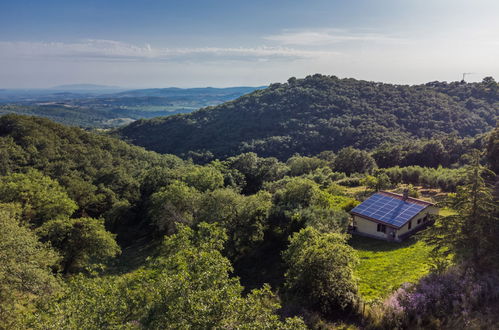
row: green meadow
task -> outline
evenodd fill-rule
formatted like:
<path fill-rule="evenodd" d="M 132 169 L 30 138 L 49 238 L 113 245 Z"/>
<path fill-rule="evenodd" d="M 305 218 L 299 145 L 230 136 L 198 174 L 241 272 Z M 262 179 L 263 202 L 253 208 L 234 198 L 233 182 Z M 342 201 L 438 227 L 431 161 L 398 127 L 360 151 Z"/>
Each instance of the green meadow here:
<path fill-rule="evenodd" d="M 428 255 L 430 248 L 422 242 L 416 241 L 413 237 L 401 243 L 383 241 L 365 237 L 353 236 L 350 240 L 350 244 L 358 253 L 360 262 L 356 269 L 356 275 L 359 280 L 359 290 L 362 297 L 365 301 L 383 298 L 402 284 L 406 282 L 415 282 L 420 278 L 428 273 L 429 268 L 428 261 Z"/>

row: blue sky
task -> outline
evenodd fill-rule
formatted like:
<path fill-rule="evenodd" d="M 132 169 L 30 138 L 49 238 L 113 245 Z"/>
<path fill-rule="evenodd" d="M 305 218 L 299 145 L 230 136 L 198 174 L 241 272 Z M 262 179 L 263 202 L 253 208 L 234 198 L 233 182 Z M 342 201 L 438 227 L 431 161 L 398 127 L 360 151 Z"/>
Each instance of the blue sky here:
<path fill-rule="evenodd" d="M 473 72 L 468 80 L 480 80 L 485 76 L 499 77 L 499 0 L 374 0 L 326 1 L 320 0 L 298 1 L 267 0 L 239 1 L 212 0 L 72 1 L 17 1 L 1 0 L 0 5 L 0 88 L 48 87 L 61 84 L 90 83 L 135 87 L 263 85 L 284 80 L 291 76 L 302 77 L 310 74 L 319 73 L 370 80 L 410 84 L 438 80 L 459 80 L 461 72 Z"/>

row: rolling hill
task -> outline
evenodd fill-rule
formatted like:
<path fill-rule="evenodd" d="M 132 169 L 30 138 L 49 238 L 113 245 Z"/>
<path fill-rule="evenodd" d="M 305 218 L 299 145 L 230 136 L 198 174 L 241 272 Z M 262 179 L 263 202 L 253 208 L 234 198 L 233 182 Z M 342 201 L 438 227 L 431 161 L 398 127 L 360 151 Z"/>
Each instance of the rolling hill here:
<path fill-rule="evenodd" d="M 0 90 L 0 115 L 11 113 L 45 117 L 63 124 L 88 128 L 107 128 L 120 126 L 142 118 L 150 118 L 181 113 L 188 113 L 203 107 L 217 105 L 234 99 L 240 96 L 258 89 L 254 87 L 206 88 L 164 88 L 129 90 L 113 90 L 113 87 L 94 85 L 69 85 L 55 87 L 50 89 L 28 90 Z"/>
<path fill-rule="evenodd" d="M 276 83 L 263 90 L 258 90 L 232 101 L 213 107 L 209 107 L 187 114 L 137 121 L 116 131 L 121 137 L 130 142 L 158 152 L 186 156 L 188 152 L 223 158 L 245 152 L 255 152 L 262 156 L 274 156 L 284 160 L 295 153 L 311 155 L 327 150 L 335 151 L 350 145 L 362 149 L 372 149 L 384 143 L 405 142 L 415 139 L 430 138 L 452 133 L 462 136 L 472 136 L 488 131 L 494 126 L 499 110 L 498 84 L 491 78 L 485 78 L 482 83 L 434 82 L 423 85 L 397 85 L 349 79 L 344 79 L 316 74 L 302 79 L 290 78 L 287 83 Z"/>

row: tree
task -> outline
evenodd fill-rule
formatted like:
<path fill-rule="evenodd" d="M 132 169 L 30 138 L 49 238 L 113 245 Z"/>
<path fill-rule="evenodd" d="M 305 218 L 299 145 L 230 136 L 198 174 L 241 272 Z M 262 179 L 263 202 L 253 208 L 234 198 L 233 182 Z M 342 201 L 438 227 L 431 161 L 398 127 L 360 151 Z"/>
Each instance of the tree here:
<path fill-rule="evenodd" d="M 480 153 L 476 151 L 471 154 L 471 164 L 467 166 L 464 186 L 459 186 L 455 194 L 451 194 L 445 204 L 456 210 L 457 214 L 438 218 L 435 225 L 426 230 L 423 239 L 434 247 L 434 252 L 438 255 L 448 256 L 453 255 L 456 260 L 479 267 L 486 267 L 492 263 L 497 263 L 499 258 L 497 251 L 497 236 L 499 232 L 499 212 L 497 203 L 493 199 L 491 187 L 487 186 L 485 178 L 491 176 L 487 169 L 480 165 Z"/>
<path fill-rule="evenodd" d="M 5 203 L 16 202 L 22 204 L 23 214 L 23 219 L 31 222 L 37 226 L 48 220 L 60 218 L 66 218 L 72 215 L 77 208 L 76 203 L 70 199 L 64 189 L 60 186 L 58 182 L 50 178 L 35 170 L 30 170 L 26 173 L 14 173 L 6 176 L 0 177 L 0 201 Z"/>
<path fill-rule="evenodd" d="M 281 209 L 282 211 L 303 208 L 313 205 L 315 205 L 326 208 L 329 206 L 327 196 L 325 192 L 321 190 L 318 184 L 311 180 L 298 177 L 276 181 L 273 186 L 277 188 L 272 199 L 275 207 Z"/>
<path fill-rule="evenodd" d="M 312 227 L 322 233 L 336 232 L 345 233 L 349 224 L 350 216 L 346 211 L 339 209 L 324 208 L 320 207 L 312 206 L 298 211 L 294 216 L 299 219 L 295 220 L 301 222 L 307 227 Z"/>
<path fill-rule="evenodd" d="M 290 168 L 289 175 L 294 176 L 299 176 L 303 174 L 307 174 L 313 171 L 318 168 L 328 166 L 328 161 L 319 158 L 313 157 L 305 157 L 296 155 L 288 159 L 286 165 Z"/>
<path fill-rule="evenodd" d="M 362 184 L 375 191 L 378 191 L 389 188 L 391 186 L 391 182 L 390 179 L 387 174 L 378 170 L 377 170 L 374 175 L 367 175 L 361 180 L 361 184 Z"/>
<path fill-rule="evenodd" d="M 239 191 L 240 191 L 244 188 L 246 184 L 245 180 L 245 176 L 238 170 L 229 166 L 228 162 L 224 161 L 223 162 L 219 160 L 214 160 L 209 164 L 218 170 L 223 175 L 224 179 L 224 187 L 230 187 Z"/>
<path fill-rule="evenodd" d="M 272 197 L 268 192 L 261 191 L 254 195 L 248 196 L 244 196 L 229 188 L 224 188 L 203 194 L 196 217 L 197 221 L 210 223 L 217 222 L 226 230 L 229 238 L 226 243 L 226 251 L 231 260 L 235 260 L 251 250 L 257 244 L 263 240 L 264 232 L 268 225 L 267 220 L 272 203 L 271 201 Z"/>
<path fill-rule="evenodd" d="M 443 144 L 439 141 L 430 141 L 425 144 L 422 150 L 420 158 L 422 158 L 419 164 L 425 166 L 437 168 L 440 165 L 444 165 L 447 163 L 446 154 Z"/>
<path fill-rule="evenodd" d="M 56 265 L 59 259 L 59 255 L 47 245 L 40 242 L 35 234 L 25 226 L 21 225 L 20 220 L 21 209 L 17 204 L 0 204 L 0 320 L 1 328 L 23 328 L 19 320 L 26 307 L 40 299 L 47 299 L 58 290 L 59 284 L 51 269 Z"/>
<path fill-rule="evenodd" d="M 401 165 L 402 161 L 402 146 L 398 145 L 388 144 L 383 144 L 374 151 L 372 156 L 375 160 L 376 164 L 381 168 L 385 168 L 394 166 Z"/>
<path fill-rule="evenodd" d="M 301 177 L 310 179 L 319 184 L 321 188 L 325 188 L 329 187 L 334 184 L 335 181 L 346 178 L 346 174 L 338 172 L 333 172 L 330 167 L 322 167 L 316 169 L 310 173 L 309 173 Z"/>
<path fill-rule="evenodd" d="M 140 198 L 139 185 L 137 178 L 133 177 L 127 170 L 125 166 L 121 166 L 121 164 L 108 168 L 104 168 L 100 170 L 96 174 L 97 177 L 95 182 L 98 186 L 100 184 L 104 185 L 113 191 L 119 198 L 123 198 L 135 202 Z"/>
<path fill-rule="evenodd" d="M 487 156 L 488 162 L 492 171 L 494 171 L 498 176 L 499 174 L 499 124 L 490 134 L 489 136 L 487 148 Z"/>
<path fill-rule="evenodd" d="M 264 182 L 269 181 L 274 181 L 282 178 L 288 169 L 285 165 L 281 163 L 275 158 L 260 158 L 254 153 L 244 153 L 227 159 L 228 166 L 233 169 L 236 169 L 244 175 L 246 184 L 243 189 L 243 194 L 251 194 L 255 193 L 261 189 Z"/>
<path fill-rule="evenodd" d="M 305 226 L 305 222 L 309 219 L 316 218 L 319 223 L 329 214 L 335 213 L 334 218 L 329 219 L 332 221 L 343 218 L 340 214 L 340 210 L 349 209 L 353 199 L 343 196 L 333 195 L 324 190 L 320 189 L 319 185 L 313 181 L 300 177 L 286 178 L 269 185 L 269 189 L 274 192 L 270 219 L 274 229 L 285 239 L 292 233 L 299 230 Z M 331 224 L 321 224 L 320 227 L 331 227 L 336 226 Z M 343 226 L 338 223 L 339 227 Z M 332 210 L 338 211 L 334 213 Z M 317 211 L 320 209 L 324 211 Z"/>
<path fill-rule="evenodd" d="M 178 171 L 168 168 L 158 167 L 154 167 L 144 172 L 140 180 L 141 183 L 140 186 L 141 195 L 143 199 L 147 198 L 152 194 L 156 192 L 161 188 L 170 184 L 175 180 L 178 180 Z"/>
<path fill-rule="evenodd" d="M 216 189 L 222 187 L 224 183 L 224 178 L 221 172 L 214 167 L 208 165 L 206 166 L 194 166 L 186 168 L 185 181 L 188 185 L 193 187 L 202 192 Z"/>
<path fill-rule="evenodd" d="M 148 214 L 153 225 L 162 233 L 173 233 L 176 229 L 177 223 L 192 224 L 194 220 L 194 215 L 198 208 L 201 197 L 201 193 L 196 189 L 187 185 L 186 183 L 179 181 L 174 181 L 169 185 L 160 189 L 159 191 L 151 195 L 150 200 L 150 204 Z"/>
<path fill-rule="evenodd" d="M 245 197 L 240 205 L 237 217 L 231 222 L 225 225 L 229 239 L 227 243 L 227 251 L 232 260 L 237 259 L 249 253 L 260 243 L 264 241 L 264 234 L 268 226 L 268 219 L 272 203 L 272 198 L 270 193 L 260 190 L 257 194 Z"/>
<path fill-rule="evenodd" d="M 196 216 L 196 222 L 205 222 L 209 223 L 218 222 L 223 225 L 234 222 L 239 214 L 239 209 L 244 200 L 244 196 L 229 188 L 222 189 L 219 189 L 205 193 L 200 198 L 198 210 Z"/>
<path fill-rule="evenodd" d="M 354 266 L 357 261 L 356 253 L 346 242 L 346 236 L 338 233 L 320 233 L 313 228 L 307 227 L 292 236 L 289 241 L 289 248 L 282 254 L 288 269 L 285 275 L 285 288 L 287 297 L 291 302 L 312 310 L 320 312 L 324 315 L 329 316 L 352 308 L 357 299 L 357 288 L 354 276 Z"/>
<path fill-rule="evenodd" d="M 42 241 L 50 242 L 51 246 L 57 249 L 63 257 L 62 264 L 62 270 L 64 274 L 73 273 L 83 270 L 93 264 L 104 262 L 120 253 L 120 249 L 114 238 L 114 235 L 105 230 L 103 221 L 91 218 L 81 218 L 77 219 L 59 219 L 46 222 L 36 230 Z"/>
<path fill-rule="evenodd" d="M 334 169 L 339 172 L 343 172 L 349 175 L 353 173 L 371 173 L 376 167 L 376 163 L 372 157 L 368 152 L 356 149 L 351 147 L 347 147 L 339 151 L 335 159 L 334 164 Z"/>

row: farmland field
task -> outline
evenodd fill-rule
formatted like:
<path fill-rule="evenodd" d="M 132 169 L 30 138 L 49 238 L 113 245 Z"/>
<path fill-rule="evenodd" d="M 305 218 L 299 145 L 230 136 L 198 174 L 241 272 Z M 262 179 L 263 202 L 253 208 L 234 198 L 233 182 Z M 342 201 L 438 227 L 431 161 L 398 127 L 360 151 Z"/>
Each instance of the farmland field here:
<path fill-rule="evenodd" d="M 428 261 L 428 255 L 430 248 L 422 242 L 418 242 L 414 238 L 410 238 L 402 243 L 388 242 L 365 237 L 353 236 L 350 240 L 350 244 L 358 253 L 360 262 L 356 269 L 356 275 L 359 279 L 359 290 L 363 299 L 367 301 L 384 297 L 405 282 L 415 282 L 420 278 L 428 273 L 429 268 Z"/>

